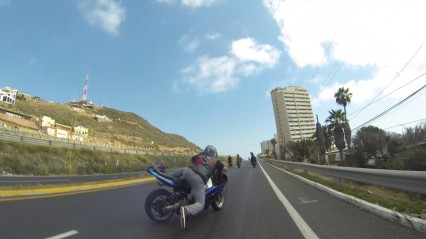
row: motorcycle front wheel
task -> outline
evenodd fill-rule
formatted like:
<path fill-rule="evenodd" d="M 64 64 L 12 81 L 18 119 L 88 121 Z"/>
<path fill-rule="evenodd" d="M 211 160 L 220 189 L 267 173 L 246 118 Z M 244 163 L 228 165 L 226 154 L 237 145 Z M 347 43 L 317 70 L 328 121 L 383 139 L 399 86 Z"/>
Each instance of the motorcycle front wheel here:
<path fill-rule="evenodd" d="M 171 210 L 167 211 L 163 209 L 167 206 L 173 205 L 173 201 L 172 194 L 168 191 L 164 189 L 158 189 L 153 191 L 147 196 L 147 197 L 145 201 L 145 210 L 149 218 L 155 222 L 156 222 L 160 223 L 165 222 L 171 218 L 175 211 L 176 210 Z"/>

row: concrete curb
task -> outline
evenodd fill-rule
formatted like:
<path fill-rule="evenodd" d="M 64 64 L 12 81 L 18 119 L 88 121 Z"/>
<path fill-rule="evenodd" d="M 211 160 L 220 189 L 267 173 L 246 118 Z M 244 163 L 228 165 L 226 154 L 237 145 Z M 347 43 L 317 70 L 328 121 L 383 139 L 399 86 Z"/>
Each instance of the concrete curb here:
<path fill-rule="evenodd" d="M 421 232 L 426 232 L 426 220 L 425 220 L 407 215 L 383 207 L 343 193 L 327 187 L 321 184 L 314 182 L 295 174 L 289 172 L 272 164 L 268 163 L 270 165 L 310 185 L 341 199 L 359 207 L 365 210 L 373 213 L 382 217 L 390 220 L 395 221 L 403 225 L 411 228 Z"/>
<path fill-rule="evenodd" d="M 35 197 L 52 196 L 69 194 L 87 192 L 101 190 L 105 190 L 114 188 L 121 187 L 129 186 L 153 181 L 156 179 L 153 177 L 144 177 L 144 178 L 124 180 L 109 182 L 95 183 L 91 183 L 79 185 L 65 186 L 54 187 L 34 189 L 3 190 L 0 190 L 0 201 L 8 201 L 26 199 L 30 199 Z"/>

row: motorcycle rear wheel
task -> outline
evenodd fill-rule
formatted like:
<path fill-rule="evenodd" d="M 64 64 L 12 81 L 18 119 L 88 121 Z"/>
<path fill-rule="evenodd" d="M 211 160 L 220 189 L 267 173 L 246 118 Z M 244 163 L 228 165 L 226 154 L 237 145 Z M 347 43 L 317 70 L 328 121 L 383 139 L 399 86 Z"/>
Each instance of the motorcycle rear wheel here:
<path fill-rule="evenodd" d="M 145 201 L 145 210 L 149 218 L 155 222 L 156 222 L 160 223 L 165 222 L 170 219 L 173 215 L 175 211 L 176 210 L 164 211 L 164 207 L 169 206 L 173 204 L 173 201 L 172 194 L 168 191 L 164 189 L 158 189 L 153 191 L 147 196 L 147 197 Z"/>
<path fill-rule="evenodd" d="M 225 198 L 222 192 L 218 192 L 215 196 L 213 201 L 211 203 L 212 208 L 216 211 L 221 210 L 223 207 Z"/>

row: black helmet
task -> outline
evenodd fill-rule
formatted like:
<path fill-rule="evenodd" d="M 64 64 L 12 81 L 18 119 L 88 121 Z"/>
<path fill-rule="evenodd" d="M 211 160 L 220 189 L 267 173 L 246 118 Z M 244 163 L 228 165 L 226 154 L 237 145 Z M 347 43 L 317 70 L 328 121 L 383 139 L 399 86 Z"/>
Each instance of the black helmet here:
<path fill-rule="evenodd" d="M 215 147 L 211 145 L 207 145 L 204 151 L 204 152 L 211 156 L 216 158 L 217 156 L 217 151 Z"/>

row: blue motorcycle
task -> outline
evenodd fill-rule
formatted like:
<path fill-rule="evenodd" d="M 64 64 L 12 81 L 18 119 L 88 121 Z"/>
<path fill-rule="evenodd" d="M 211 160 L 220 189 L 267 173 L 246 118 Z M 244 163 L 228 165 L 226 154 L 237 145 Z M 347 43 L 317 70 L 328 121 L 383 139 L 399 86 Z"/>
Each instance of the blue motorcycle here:
<path fill-rule="evenodd" d="M 159 186 L 166 186 L 172 188 L 172 190 L 168 190 L 163 188 L 157 189 L 151 192 L 147 197 L 145 201 L 145 210 L 149 218 L 155 222 L 162 223 L 160 222 L 165 222 L 171 218 L 175 213 L 179 215 L 179 208 L 186 205 L 193 204 L 195 200 L 192 195 L 190 185 L 184 181 L 173 177 L 164 172 L 159 171 L 153 168 L 148 168 L 147 172 L 157 178 Z M 227 182 L 227 175 L 221 172 L 217 172 L 206 186 L 205 197 L 205 205 L 204 210 L 208 209 L 210 204 L 215 211 L 221 210 L 224 204 L 224 189 Z"/>

